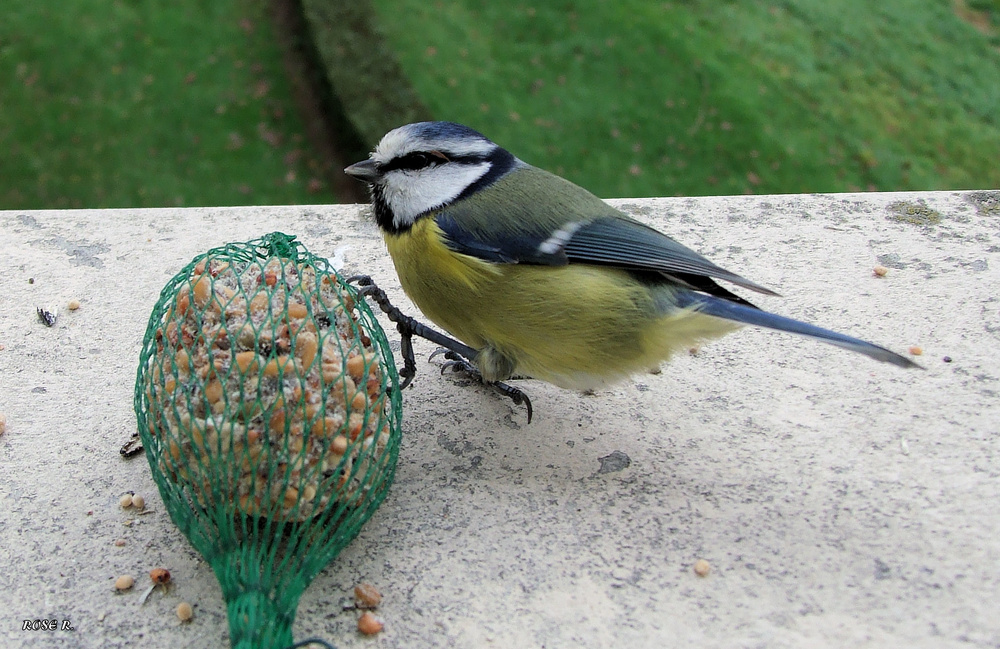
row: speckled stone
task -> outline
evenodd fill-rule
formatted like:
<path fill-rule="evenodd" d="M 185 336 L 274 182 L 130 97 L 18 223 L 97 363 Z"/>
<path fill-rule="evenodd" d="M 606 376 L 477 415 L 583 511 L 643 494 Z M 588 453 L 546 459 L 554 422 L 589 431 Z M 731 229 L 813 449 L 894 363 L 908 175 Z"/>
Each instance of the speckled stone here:
<path fill-rule="evenodd" d="M 925 371 L 906 371 L 805 339 L 750 328 L 678 358 L 658 375 L 647 374 L 591 396 L 524 381 L 536 413 L 529 426 L 523 409 L 468 381 L 444 376 L 424 360 L 434 347 L 417 340 L 418 376 L 405 395 L 404 437 L 395 485 L 359 538 L 305 591 L 294 626 L 296 640 L 318 635 L 339 647 L 607 647 L 982 647 L 999 645 L 1000 539 L 1000 219 L 991 210 L 998 192 L 938 193 L 766 196 L 623 200 L 613 202 L 728 268 L 780 292 L 785 299 L 752 296 L 764 308 L 852 334 L 900 351 L 920 345 Z M 214 575 L 168 519 L 143 455 L 125 461 L 117 451 L 136 428 L 131 401 L 141 339 L 161 286 L 189 260 L 210 247 L 279 230 L 298 236 L 312 252 L 343 258 L 345 273 L 370 273 L 401 308 L 411 311 L 377 232 L 358 205 L 286 207 L 0 212 L 0 404 L 8 422 L 0 443 L 0 586 L 4 598 L 1 646 L 218 648 L 229 642 L 224 607 Z M 356 633 L 357 613 L 342 606 L 359 582 L 370 582 L 384 595 L 377 613 L 386 628 L 374 641 Z M 135 591 L 114 593 L 118 574 L 144 574 L 157 565 L 170 569 L 175 585 L 137 609 Z M 40 324 L 35 308 L 79 298 L 88 308 L 63 312 L 52 329 Z M 66 619 L 74 630 L 22 631 L 22 620 Z M 121 510 L 117 500 L 127 490 L 146 495 L 146 515 Z M 181 600 L 197 605 L 191 623 L 179 625 L 174 610 Z M 711 575 L 700 579 L 691 568 L 699 558 L 711 563 Z M 921 207 L 907 212 L 935 218 L 900 218 L 900 205 Z M 884 278 L 872 274 L 875 264 L 892 269 Z"/>

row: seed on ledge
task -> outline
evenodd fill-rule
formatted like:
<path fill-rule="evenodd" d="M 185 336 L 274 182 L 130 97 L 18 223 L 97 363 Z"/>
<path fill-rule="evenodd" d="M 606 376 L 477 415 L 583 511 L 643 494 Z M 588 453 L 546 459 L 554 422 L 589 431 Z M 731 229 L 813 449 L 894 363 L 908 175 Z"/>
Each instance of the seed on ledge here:
<path fill-rule="evenodd" d="M 711 570 L 708 560 L 700 559 L 695 562 L 694 567 L 694 571 L 698 576 L 703 577 L 707 576 Z"/>
<path fill-rule="evenodd" d="M 383 623 L 370 612 L 369 611 L 365 611 L 358 620 L 358 630 L 365 635 L 375 635 L 383 630 Z"/>
<path fill-rule="evenodd" d="M 887 274 L 889 270 L 887 267 L 880 265 L 876 265 L 873 269 L 873 274 L 879 277 L 883 277 Z"/>
<path fill-rule="evenodd" d="M 176 609 L 176 616 L 183 622 L 187 622 L 191 620 L 193 616 L 193 610 L 191 605 L 186 602 L 181 602 Z"/>
<path fill-rule="evenodd" d="M 163 568 L 155 568 L 150 573 L 150 578 L 155 584 L 164 585 L 171 581 L 171 576 L 169 571 Z"/>
<path fill-rule="evenodd" d="M 134 584 L 134 579 L 129 575 L 122 575 L 116 579 L 115 584 L 115 588 L 119 591 L 125 591 L 131 589 Z"/>
<path fill-rule="evenodd" d="M 367 583 L 361 583 L 354 588 L 354 594 L 359 606 L 363 608 L 374 608 L 378 606 L 381 601 L 381 595 L 377 589 L 372 585 Z"/>

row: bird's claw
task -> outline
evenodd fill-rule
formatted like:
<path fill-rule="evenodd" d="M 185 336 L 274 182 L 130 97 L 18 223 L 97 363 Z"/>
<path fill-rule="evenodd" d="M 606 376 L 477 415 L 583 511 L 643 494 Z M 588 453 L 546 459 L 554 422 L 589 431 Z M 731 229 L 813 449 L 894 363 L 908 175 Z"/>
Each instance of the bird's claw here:
<path fill-rule="evenodd" d="M 489 385 L 511 400 L 516 405 L 521 405 L 525 406 L 527 413 L 527 423 L 530 424 L 533 416 L 533 408 L 530 399 L 525 392 L 518 388 L 502 382 L 493 382 L 486 385 Z"/>
<path fill-rule="evenodd" d="M 468 374 L 475 373 L 475 368 L 469 363 L 463 359 L 464 360 L 454 360 L 445 362 L 441 366 L 441 374 L 443 375 L 446 371 L 450 370 L 456 373 L 464 373 Z"/>
<path fill-rule="evenodd" d="M 533 415 L 533 409 L 530 399 L 525 392 L 518 388 L 499 381 L 488 381 L 483 378 L 481 373 L 476 366 L 463 356 L 451 350 L 440 348 L 431 354 L 429 360 L 442 353 L 447 361 L 441 365 L 441 373 L 450 370 L 456 373 L 462 373 L 495 390 L 512 401 L 516 405 L 524 405 L 527 412 L 527 420 L 530 425 Z"/>
<path fill-rule="evenodd" d="M 456 373 L 465 373 L 483 382 L 479 370 L 467 359 L 454 351 L 443 348 L 439 348 L 428 356 L 428 361 L 433 360 L 436 356 L 441 355 L 447 360 L 440 367 L 442 376 L 448 369 Z"/>
<path fill-rule="evenodd" d="M 416 372 L 416 364 L 412 347 L 412 337 L 416 335 L 443 346 L 430 355 L 430 360 L 442 352 L 447 360 L 442 367 L 442 375 L 447 368 L 457 372 L 463 372 L 496 390 L 513 401 L 515 405 L 525 405 L 530 424 L 533 412 L 530 400 L 523 391 L 506 383 L 485 381 L 479 371 L 469 359 L 475 357 L 477 351 L 461 342 L 435 331 L 403 313 L 389 301 L 387 294 L 367 275 L 355 275 L 346 279 L 346 283 L 357 284 L 359 294 L 374 301 L 390 320 L 395 323 L 400 336 L 401 354 L 404 360 L 404 368 L 398 372 L 400 378 L 399 389 L 403 390 L 411 384 Z"/>
<path fill-rule="evenodd" d="M 444 347 L 440 347 L 430 354 L 428 358 L 428 362 L 432 361 L 436 357 L 443 354 L 446 355 L 454 352 Z"/>

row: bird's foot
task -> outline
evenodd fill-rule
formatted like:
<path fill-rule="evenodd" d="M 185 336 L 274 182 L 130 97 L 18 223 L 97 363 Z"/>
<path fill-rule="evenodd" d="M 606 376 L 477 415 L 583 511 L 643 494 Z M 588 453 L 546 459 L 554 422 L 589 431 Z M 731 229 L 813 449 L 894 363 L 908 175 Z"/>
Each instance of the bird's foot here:
<path fill-rule="evenodd" d="M 516 405 L 524 405 L 527 412 L 527 420 L 530 425 L 533 414 L 533 409 L 530 399 L 525 392 L 504 382 L 485 380 L 477 367 L 466 357 L 452 350 L 444 348 L 440 348 L 431 354 L 429 360 L 442 353 L 446 360 L 441 366 L 441 374 L 449 370 L 455 373 L 463 374 L 491 388 L 512 401 Z"/>
<path fill-rule="evenodd" d="M 357 283 L 359 295 L 371 298 L 396 326 L 400 336 L 400 350 L 403 357 L 404 368 L 399 371 L 400 382 L 399 389 L 403 390 L 411 383 L 416 373 L 416 363 L 412 347 L 412 336 L 417 334 L 418 326 L 423 326 L 412 317 L 404 314 L 396 307 L 392 305 L 386 293 L 374 283 L 370 276 L 364 275 L 355 275 L 346 279 L 347 283 Z"/>
<path fill-rule="evenodd" d="M 476 350 L 421 323 L 411 316 L 405 314 L 391 303 L 386 293 L 376 285 L 369 275 L 355 275 L 346 279 L 346 283 L 356 283 L 360 294 L 373 300 L 392 322 L 396 323 L 397 329 L 400 335 L 401 352 L 404 362 L 404 368 L 398 373 L 403 380 L 400 385 L 401 391 L 409 385 L 416 373 L 416 364 L 412 346 L 412 336 L 419 336 L 467 357 L 475 357 Z"/>
<path fill-rule="evenodd" d="M 400 336 L 400 344 L 404 367 L 398 372 L 401 379 L 400 390 L 405 389 L 410 384 L 416 373 L 416 364 L 412 346 L 412 336 L 419 336 L 444 347 L 431 354 L 432 358 L 443 351 L 448 361 L 441 370 L 450 369 L 464 373 L 493 388 L 513 401 L 517 405 L 526 405 L 529 424 L 533 413 L 530 400 L 523 391 L 505 383 L 484 381 L 478 369 L 469 361 L 479 353 L 474 349 L 421 323 L 411 316 L 405 314 L 391 303 L 386 293 L 368 275 L 356 275 L 347 278 L 345 282 L 356 284 L 360 295 L 370 298 L 396 326 Z"/>

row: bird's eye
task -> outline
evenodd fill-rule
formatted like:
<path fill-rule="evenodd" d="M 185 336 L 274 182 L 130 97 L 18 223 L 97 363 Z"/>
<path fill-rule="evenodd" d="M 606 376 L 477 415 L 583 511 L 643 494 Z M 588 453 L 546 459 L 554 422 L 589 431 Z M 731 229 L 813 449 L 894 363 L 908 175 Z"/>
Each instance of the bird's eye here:
<path fill-rule="evenodd" d="M 409 153 L 393 160 L 383 168 L 387 171 L 395 169 L 410 170 L 418 170 L 436 164 L 450 161 L 446 155 L 438 151 L 432 151 L 428 152 L 420 151 Z"/>
<path fill-rule="evenodd" d="M 417 153 L 411 154 L 412 158 L 412 162 L 411 163 L 413 169 L 429 166 L 434 163 L 434 159 L 430 153 L 419 152 Z"/>

